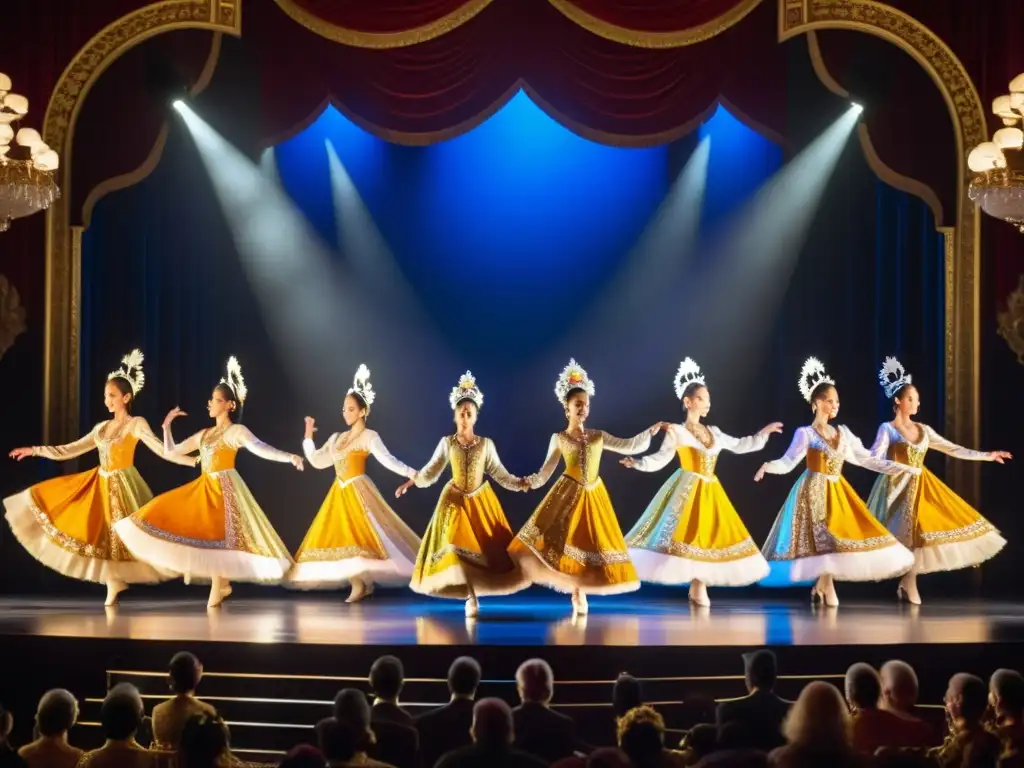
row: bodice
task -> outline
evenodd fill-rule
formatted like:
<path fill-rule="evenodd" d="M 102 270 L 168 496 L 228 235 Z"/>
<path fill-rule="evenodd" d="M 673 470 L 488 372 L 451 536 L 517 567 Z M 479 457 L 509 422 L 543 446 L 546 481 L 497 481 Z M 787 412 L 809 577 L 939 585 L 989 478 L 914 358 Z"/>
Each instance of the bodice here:
<path fill-rule="evenodd" d="M 125 469 L 133 465 L 135 448 L 139 439 L 133 434 L 115 435 L 108 439 L 97 434 L 96 443 L 99 455 L 99 462 L 101 470 L 108 472 L 112 472 Z"/>
<path fill-rule="evenodd" d="M 718 458 L 717 454 L 712 455 L 695 447 L 687 446 L 677 448 L 677 453 L 679 458 L 681 467 L 684 471 L 693 472 L 708 477 L 713 477 Z"/>
<path fill-rule="evenodd" d="M 237 453 L 237 449 L 230 446 L 223 440 L 226 429 L 214 428 L 203 433 L 199 448 L 201 468 L 204 473 L 214 473 L 226 470 L 234 469 Z"/>
<path fill-rule="evenodd" d="M 366 473 L 366 467 L 367 459 L 370 454 L 368 450 L 351 450 L 338 458 L 334 463 L 336 475 L 341 481 L 347 481 Z"/>
<path fill-rule="evenodd" d="M 921 468 L 928 450 L 927 441 L 923 439 L 917 444 L 910 443 L 905 440 L 892 441 L 887 452 L 887 458 L 892 461 L 914 467 Z"/>
<path fill-rule="evenodd" d="M 826 446 L 813 445 L 807 449 L 806 460 L 806 466 L 809 471 L 832 476 L 837 476 L 841 474 L 844 461 L 840 453 Z"/>
<path fill-rule="evenodd" d="M 603 433 L 599 431 L 587 431 L 581 441 L 562 432 L 559 436 L 559 445 L 566 467 L 564 474 L 585 485 L 591 485 L 599 479 L 599 470 L 600 460 L 603 449 Z"/>
<path fill-rule="evenodd" d="M 466 492 L 473 492 L 483 484 L 486 467 L 487 449 L 487 443 L 485 438 L 478 438 L 469 446 L 462 446 L 456 437 L 452 436 L 450 440 L 449 451 L 449 460 L 452 476 L 452 484 Z"/>

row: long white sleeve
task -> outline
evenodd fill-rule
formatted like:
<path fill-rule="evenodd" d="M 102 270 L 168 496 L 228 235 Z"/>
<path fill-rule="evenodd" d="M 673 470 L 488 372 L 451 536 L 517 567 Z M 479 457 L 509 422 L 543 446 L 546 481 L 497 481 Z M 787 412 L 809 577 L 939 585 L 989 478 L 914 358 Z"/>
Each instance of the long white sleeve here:
<path fill-rule="evenodd" d="M 394 473 L 407 478 L 413 478 L 416 474 L 416 470 L 410 467 L 393 456 L 388 450 L 377 432 L 374 431 L 369 437 L 369 448 L 370 452 L 379 463 L 386 468 Z"/>
<path fill-rule="evenodd" d="M 929 447 L 935 450 L 958 459 L 974 461 L 991 461 L 992 459 L 989 453 L 985 452 L 977 451 L 960 446 L 939 435 L 934 429 L 926 425 L 921 425 L 927 432 L 929 440 Z"/>
<path fill-rule="evenodd" d="M 449 460 L 449 437 L 443 437 L 439 442 L 431 458 L 417 474 L 415 478 L 415 485 L 419 488 L 426 488 L 436 483 L 441 474 L 448 464 Z"/>
<path fill-rule="evenodd" d="M 635 460 L 632 468 L 645 472 L 654 472 L 662 469 L 676 456 L 678 443 L 676 431 L 680 428 L 674 424 L 669 427 L 657 452 L 648 455 Z"/>
<path fill-rule="evenodd" d="M 863 445 L 862 441 L 845 426 L 838 427 L 842 433 L 841 443 L 844 460 L 856 465 L 881 474 L 896 475 L 906 472 L 913 474 L 920 474 L 920 469 L 908 465 L 877 458 Z"/>
<path fill-rule="evenodd" d="M 757 434 L 739 438 L 728 435 L 716 427 L 713 426 L 709 428 L 713 435 L 716 443 L 722 450 L 737 454 L 742 454 L 760 451 L 767 445 L 769 434 Z"/>
<path fill-rule="evenodd" d="M 805 458 L 809 444 L 809 440 L 806 427 L 800 427 L 795 432 L 790 445 L 783 457 L 766 463 L 764 467 L 765 472 L 771 474 L 786 474 L 790 472 Z"/>
<path fill-rule="evenodd" d="M 194 467 L 197 463 L 197 458 L 179 453 L 167 451 L 163 442 L 156 437 L 144 417 L 133 417 L 132 432 L 134 436 L 156 455 L 170 462 L 184 466 Z"/>
<path fill-rule="evenodd" d="M 870 449 L 870 453 L 877 459 L 886 459 L 890 442 L 890 427 L 888 423 L 884 422 L 878 428 L 875 440 Z"/>
<path fill-rule="evenodd" d="M 339 433 L 333 433 L 323 445 L 317 450 L 314 441 L 310 438 L 303 439 L 302 446 L 304 455 L 310 466 L 316 469 L 325 469 L 333 466 L 333 455 L 334 447 L 339 436 Z"/>
<path fill-rule="evenodd" d="M 620 438 L 612 435 L 606 432 L 602 432 L 604 449 L 617 453 L 627 455 L 633 455 L 644 452 L 649 448 L 651 439 L 651 434 L 649 430 L 645 431 L 629 439 Z"/>
<path fill-rule="evenodd" d="M 57 446 L 33 446 L 31 455 L 58 461 L 69 460 L 84 454 L 96 448 L 96 435 L 103 423 L 94 426 L 92 430 L 84 436 L 70 443 Z"/>
<path fill-rule="evenodd" d="M 549 446 L 547 454 L 541 469 L 536 473 L 529 476 L 526 479 L 531 489 L 536 489 L 542 487 L 548 481 L 555 470 L 561 457 L 561 453 L 559 445 L 559 435 L 553 434 L 549 442 Z"/>
<path fill-rule="evenodd" d="M 244 448 L 262 459 L 282 463 L 288 463 L 292 461 L 293 454 L 275 448 L 258 439 L 247 427 L 241 424 L 233 424 L 225 433 L 224 439 L 227 444 L 237 449 Z"/>
<path fill-rule="evenodd" d="M 486 438 L 485 472 L 491 477 L 502 487 L 508 490 L 515 491 L 522 490 L 522 479 L 509 473 L 502 463 L 492 440 Z"/>

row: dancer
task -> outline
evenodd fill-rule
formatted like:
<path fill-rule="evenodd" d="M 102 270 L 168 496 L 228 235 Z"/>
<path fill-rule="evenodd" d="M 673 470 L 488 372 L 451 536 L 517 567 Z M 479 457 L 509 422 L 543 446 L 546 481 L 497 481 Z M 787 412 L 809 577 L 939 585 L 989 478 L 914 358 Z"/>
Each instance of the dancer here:
<path fill-rule="evenodd" d="M 677 398 L 681 400 L 686 417 L 682 425 L 669 424 L 662 446 L 656 453 L 640 458 L 626 457 L 619 462 L 625 466 L 646 472 L 660 471 L 677 453 L 681 465 L 663 485 L 626 538 L 630 554 L 641 580 L 666 584 L 690 583 L 689 600 L 700 606 L 710 606 L 706 586 L 744 586 L 758 581 L 768 575 L 769 567 L 714 474 L 719 452 L 745 453 L 763 450 L 771 434 L 781 432 L 782 424 L 778 422 L 767 425 L 754 436 L 738 439 L 701 423 L 711 408 L 710 394 L 703 375 L 695 361 L 688 357 L 680 364 L 674 383 Z"/>
<path fill-rule="evenodd" d="M 660 423 L 629 440 L 618 438 L 604 432 L 585 428 L 595 387 L 585 370 L 572 359 L 557 379 L 554 391 L 566 414 L 568 428 L 551 436 L 547 457 L 540 471 L 526 479 L 531 489 L 541 488 L 549 479 L 562 457 L 567 468 L 520 531 L 508 551 L 531 581 L 571 594 L 574 616 L 588 612 L 587 593 L 612 594 L 635 591 L 640 584 L 609 497 L 599 474 L 600 457 L 604 448 L 627 456 L 648 450 L 651 436 L 667 425 Z"/>
<path fill-rule="evenodd" d="M 143 355 L 137 348 L 123 358 L 119 369 L 109 374 L 104 390 L 104 404 L 113 417 L 96 425 L 87 435 L 68 445 L 24 447 L 11 450 L 10 456 L 19 461 L 31 455 L 58 461 L 73 459 L 93 449 L 98 449 L 100 466 L 85 472 L 52 478 L 5 499 L 6 517 L 16 538 L 42 564 L 71 578 L 107 584 L 106 606 L 116 605 L 118 595 L 132 583 L 154 583 L 168 576 L 133 558 L 114 531 L 113 524 L 136 511 L 154 495 L 133 465 L 135 447 L 140 441 L 158 456 L 179 464 L 194 466 L 193 458 L 168 454 L 143 417 L 131 415 L 132 404 L 144 386 Z"/>
<path fill-rule="evenodd" d="M 959 569 L 979 564 L 997 554 L 1007 543 L 994 527 L 923 465 L 925 455 L 930 448 L 960 459 L 1001 463 L 1013 457 L 1005 451 L 982 452 L 965 449 L 943 438 L 930 427 L 911 420 L 920 408 L 919 394 L 910 377 L 896 357 L 886 357 L 878 374 L 887 398 L 893 402 L 894 419 L 880 425 L 871 453 L 878 459 L 888 459 L 920 470 L 920 475 L 905 473 L 877 478 L 868 500 L 868 507 L 899 541 L 914 552 L 914 566 L 901 579 L 896 596 L 916 605 L 921 603 L 916 581 L 917 574 Z"/>
<path fill-rule="evenodd" d="M 753 479 L 760 481 L 765 473 L 787 474 L 806 456 L 806 469 L 793 487 L 775 522 L 762 551 L 768 561 L 790 561 L 789 578 L 793 583 L 817 578 L 811 600 L 819 599 L 829 606 L 839 605 L 833 579 L 849 581 L 878 581 L 905 573 L 913 564 L 913 555 L 904 547 L 877 521 L 841 474 L 844 460 L 880 473 L 895 475 L 905 471 L 917 474 L 919 470 L 875 458 L 846 426 L 833 427 L 828 423 L 839 414 L 839 398 L 834 380 L 826 375 L 823 364 L 813 357 L 804 362 L 798 387 L 814 413 L 812 425 L 797 429 L 790 447 L 782 458 L 763 464 Z"/>
<path fill-rule="evenodd" d="M 334 465 L 337 477 L 295 556 L 296 563 L 287 577 L 289 584 L 300 587 L 336 586 L 351 581 L 351 591 L 346 602 L 356 602 L 373 593 L 374 582 L 406 583 L 411 575 L 420 540 L 388 505 L 370 478 L 365 474 L 367 458 L 372 455 L 386 468 L 406 478 L 415 477 L 415 471 L 391 455 L 377 433 L 365 425 L 376 396 L 370 381 L 370 370 L 364 365 L 360 365 L 344 401 L 342 416 L 349 429 L 343 433 L 334 433 L 318 451 L 312 439 L 316 429 L 314 419 L 306 417 L 303 450 L 311 466 L 320 470 Z"/>
<path fill-rule="evenodd" d="M 455 414 L 456 434 L 441 439 L 431 459 L 418 475 L 395 491 L 398 497 L 413 484 L 423 489 L 435 483 L 447 465 L 451 463 L 452 477 L 442 490 L 418 554 L 410 586 L 414 591 L 432 596 L 465 600 L 465 613 L 468 618 L 475 618 L 479 612 L 478 596 L 511 594 L 531 584 L 507 552 L 513 535 L 501 506 L 485 475 L 489 475 L 504 488 L 515 491 L 528 491 L 526 482 L 508 472 L 502 464 L 492 440 L 477 436 L 474 429 L 484 396 L 468 370 L 449 394 L 449 403 Z"/>
<path fill-rule="evenodd" d="M 257 439 L 249 429 L 238 422 L 248 392 L 238 361 L 232 356 L 227 362 L 227 375 L 213 388 L 207 411 L 216 424 L 175 445 L 171 432 L 171 422 L 185 413 L 175 406 L 164 420 L 164 445 L 169 454 L 185 455 L 198 451 L 203 473 L 194 481 L 157 496 L 139 511 L 115 524 L 115 530 L 135 557 L 160 569 L 183 575 L 188 582 L 195 578 L 212 580 L 208 606 L 217 607 L 231 592 L 230 580 L 279 582 L 293 563 L 290 555 L 234 466 L 238 450 L 244 448 L 266 460 L 292 464 L 298 470 L 303 470 L 303 458 L 274 448 Z"/>

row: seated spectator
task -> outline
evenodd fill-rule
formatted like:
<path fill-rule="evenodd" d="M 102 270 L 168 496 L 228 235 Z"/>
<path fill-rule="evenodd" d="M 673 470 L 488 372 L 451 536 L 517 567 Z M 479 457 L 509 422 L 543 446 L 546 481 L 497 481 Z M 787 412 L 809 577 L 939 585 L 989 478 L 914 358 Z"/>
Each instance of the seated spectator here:
<path fill-rule="evenodd" d="M 928 755 L 942 768 L 980 768 L 996 765 L 1002 750 L 1000 738 L 986 729 L 984 721 L 988 704 L 988 691 L 984 681 L 973 675 L 962 673 L 953 676 L 950 680 L 945 698 L 946 709 L 950 726 L 950 732 L 942 746 L 929 750 Z"/>
<path fill-rule="evenodd" d="M 354 723 L 353 727 L 358 728 L 365 717 L 369 725 L 369 739 L 362 745 L 365 752 L 374 760 L 401 768 L 419 768 L 419 740 L 416 728 L 391 721 L 386 719 L 375 722 L 373 718 L 373 711 L 363 693 L 356 689 L 344 689 L 337 694 L 334 703 L 334 718 L 342 722 Z"/>
<path fill-rule="evenodd" d="M 718 747 L 717 730 L 715 726 L 709 723 L 701 723 L 690 728 L 681 745 L 684 756 L 685 764 L 689 766 L 697 764 L 707 756 L 715 752 Z"/>
<path fill-rule="evenodd" d="M 320 750 L 330 768 L 345 768 L 349 766 L 367 766 L 371 768 L 386 768 L 387 764 L 372 759 L 367 756 L 367 749 L 374 738 L 369 726 L 370 707 L 363 697 L 364 706 L 360 713 L 356 707 L 351 710 L 349 719 L 326 718 L 317 723 L 315 730 Z M 361 692 L 353 691 L 361 696 Z"/>
<path fill-rule="evenodd" d="M 194 715 L 201 714 L 209 716 L 216 716 L 216 709 L 196 698 L 195 693 L 202 676 L 203 668 L 197 657 L 187 652 L 179 652 L 172 657 L 169 667 L 168 682 L 174 697 L 153 707 L 152 720 L 154 747 L 161 750 L 178 751 L 182 729 L 186 721 Z"/>
<path fill-rule="evenodd" d="M 628 756 L 634 768 L 679 768 L 686 765 L 685 755 L 681 752 L 666 749 L 664 745 L 665 724 L 661 715 L 649 706 L 641 706 L 631 710 L 619 720 L 618 740 L 620 749 Z"/>
<path fill-rule="evenodd" d="M 234 762 L 229 748 L 230 738 L 227 726 L 218 715 L 196 714 L 187 719 L 181 728 L 178 755 L 178 768 L 226 768 Z"/>
<path fill-rule="evenodd" d="M 404 684 L 404 669 L 401 661 L 394 656 L 386 655 L 375 660 L 371 667 L 368 682 L 374 698 L 371 719 L 372 723 L 391 722 L 411 727 L 415 724 L 412 716 L 399 706 L 399 697 Z"/>
<path fill-rule="evenodd" d="M 29 768 L 74 768 L 84 752 L 68 744 L 68 732 L 78 719 L 78 705 L 76 699 L 69 691 L 62 689 L 54 689 L 45 693 L 41 698 L 37 707 L 36 724 L 39 736 L 36 740 L 20 749 L 19 754 Z"/>
<path fill-rule="evenodd" d="M 989 686 L 989 701 L 995 720 L 995 732 L 1002 741 L 1005 755 L 1024 756 L 1024 676 L 1014 670 L 999 669 L 991 676 Z"/>
<path fill-rule="evenodd" d="M 614 715 L 617 720 L 630 710 L 643 704 L 643 698 L 641 684 L 636 678 L 626 672 L 620 673 L 613 685 L 612 700 Z"/>
<path fill-rule="evenodd" d="M 512 712 L 504 701 L 493 698 L 485 698 L 475 704 L 471 729 L 473 744 L 449 752 L 438 761 L 435 768 L 540 768 L 549 764 L 530 754 L 513 747 L 514 736 Z"/>
<path fill-rule="evenodd" d="M 323 754 L 319 749 L 309 745 L 304 744 L 292 748 L 282 759 L 278 764 L 278 768 L 326 768 L 326 760 Z"/>
<path fill-rule="evenodd" d="M 513 710 L 515 748 L 530 753 L 550 763 L 572 755 L 576 747 L 575 723 L 568 717 L 552 710 L 549 705 L 553 696 L 554 682 L 552 669 L 543 659 L 531 659 L 520 665 L 516 673 L 516 681 L 521 704 Z"/>
<path fill-rule="evenodd" d="M 23 760 L 10 744 L 9 739 L 14 725 L 13 716 L 0 705 L 0 768 L 23 768 L 25 764 Z"/>
<path fill-rule="evenodd" d="M 920 730 L 915 724 L 908 728 L 906 719 L 889 711 L 880 709 L 878 705 L 882 695 L 882 685 L 880 675 L 870 665 L 858 663 L 851 666 L 846 673 L 845 688 L 847 701 L 853 714 L 853 744 L 858 751 L 869 756 L 874 755 L 878 749 L 887 747 L 897 749 L 925 746 L 920 742 Z"/>
<path fill-rule="evenodd" d="M 790 708 L 790 703 L 776 696 L 773 692 L 777 677 L 776 657 L 771 651 L 763 649 L 743 655 L 746 683 L 749 695 L 743 698 L 720 703 L 717 708 L 716 723 L 719 728 L 734 722 L 742 726 L 747 734 L 751 748 L 768 751 L 785 743 L 780 727 Z"/>
<path fill-rule="evenodd" d="M 882 692 L 879 709 L 901 718 L 899 747 L 929 747 L 940 743 L 941 739 L 935 728 L 917 716 L 916 707 L 918 696 L 918 678 L 913 668 L 903 661 L 894 660 L 885 663 L 881 668 L 880 673 Z"/>
<path fill-rule="evenodd" d="M 431 768 L 444 753 L 473 743 L 470 733 L 473 717 L 474 699 L 481 677 L 481 669 L 479 663 L 471 657 L 459 657 L 452 664 L 448 672 L 448 687 L 451 697 L 448 704 L 419 716 L 416 720 L 416 727 L 419 734 L 420 750 L 423 765 Z"/>
<path fill-rule="evenodd" d="M 821 681 L 814 681 L 805 687 L 783 723 L 783 733 L 788 741 L 787 745 L 773 750 L 769 756 L 769 763 L 776 768 L 864 768 L 870 765 L 870 758 L 862 755 L 852 747 L 850 718 L 842 697 L 836 687 Z"/>
<path fill-rule="evenodd" d="M 78 768 L 154 768 L 156 755 L 140 746 L 135 739 L 136 734 L 142 724 L 144 711 L 142 701 L 137 689 L 130 684 L 120 683 L 109 691 L 101 707 L 100 720 L 102 732 L 106 740 L 102 747 L 85 753 L 80 760 Z"/>

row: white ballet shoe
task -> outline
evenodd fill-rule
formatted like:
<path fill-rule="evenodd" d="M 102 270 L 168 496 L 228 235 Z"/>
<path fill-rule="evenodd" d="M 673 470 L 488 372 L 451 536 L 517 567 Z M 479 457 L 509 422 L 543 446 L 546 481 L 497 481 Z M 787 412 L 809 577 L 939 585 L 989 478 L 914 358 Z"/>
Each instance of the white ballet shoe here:
<path fill-rule="evenodd" d="M 836 592 L 833 578 L 827 574 L 820 579 L 818 588 L 824 603 L 827 607 L 837 607 L 840 603 Z"/>
<path fill-rule="evenodd" d="M 351 584 L 352 586 L 350 594 L 345 601 L 347 603 L 355 603 L 360 601 L 371 594 L 372 588 L 368 591 L 366 584 L 360 579 L 352 579 Z"/>
<path fill-rule="evenodd" d="M 573 609 L 573 614 L 576 616 L 583 616 L 588 614 L 589 607 L 586 594 L 578 590 L 573 592 L 571 601 Z"/>
<path fill-rule="evenodd" d="M 118 601 L 119 594 L 128 588 L 126 583 L 118 579 L 113 579 L 107 582 L 107 594 L 104 605 L 108 607 L 116 605 Z"/>
<path fill-rule="evenodd" d="M 470 596 L 465 602 L 465 618 L 476 618 L 479 613 L 479 604 L 477 598 L 474 596 Z"/>
<path fill-rule="evenodd" d="M 233 590 L 229 582 L 215 577 L 211 585 L 210 595 L 208 601 L 208 608 L 212 608 L 220 606 L 225 599 L 232 594 Z"/>
<path fill-rule="evenodd" d="M 915 576 L 907 574 L 901 580 L 897 590 L 897 596 L 898 600 L 905 600 L 912 605 L 918 606 L 922 603 Z"/>
<path fill-rule="evenodd" d="M 694 580 L 691 584 L 689 591 L 689 600 L 696 605 L 702 607 L 710 607 L 711 603 L 707 593 L 706 585 L 701 580 Z"/>

